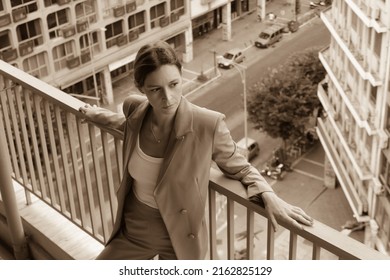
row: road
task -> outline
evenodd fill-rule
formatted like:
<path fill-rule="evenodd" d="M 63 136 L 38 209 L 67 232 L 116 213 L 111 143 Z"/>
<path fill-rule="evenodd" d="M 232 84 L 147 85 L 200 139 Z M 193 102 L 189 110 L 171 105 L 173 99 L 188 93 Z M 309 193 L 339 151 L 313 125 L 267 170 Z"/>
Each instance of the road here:
<path fill-rule="evenodd" d="M 318 20 L 312 21 L 301 28 L 298 32 L 291 34 L 285 34 L 282 40 L 269 49 L 260 49 L 252 46 L 245 50 L 246 60 L 242 63 L 247 67 L 246 74 L 246 81 L 247 89 L 262 77 L 270 69 L 274 68 L 281 64 L 293 53 L 314 46 L 325 46 L 329 44 L 330 40 L 330 36 L 326 28 L 322 22 Z M 243 86 L 239 72 L 234 68 L 226 70 L 220 69 L 222 77 L 215 81 L 213 86 L 206 87 L 195 95 L 186 97 L 197 105 L 224 113 L 227 117 L 227 124 L 231 132 L 233 139 L 237 141 L 244 136 L 244 127 L 243 123 L 244 117 L 243 94 Z M 253 130 L 248 122 L 248 135 L 250 136 L 267 138 L 262 136 Z M 264 144 L 260 143 L 260 146 L 264 148 Z"/>

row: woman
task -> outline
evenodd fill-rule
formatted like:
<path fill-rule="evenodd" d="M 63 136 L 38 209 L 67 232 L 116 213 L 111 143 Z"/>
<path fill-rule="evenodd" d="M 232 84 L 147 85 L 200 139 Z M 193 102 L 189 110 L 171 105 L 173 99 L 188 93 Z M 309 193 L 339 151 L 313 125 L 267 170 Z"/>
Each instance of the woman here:
<path fill-rule="evenodd" d="M 173 49 L 164 41 L 142 47 L 139 51 L 134 62 L 134 77 L 135 85 L 144 96 L 134 95 L 127 98 L 123 106 L 124 116 L 99 108 L 95 108 L 88 105 L 80 109 L 89 120 L 124 131 L 124 165 L 125 175 L 117 192 L 118 208 L 113 232 L 104 249 L 97 259 L 150 259 L 157 255 L 162 259 L 203 259 L 207 252 L 207 226 L 205 220 L 205 212 L 211 163 L 215 162 L 224 174 L 241 182 L 247 189 L 248 197 L 261 197 L 274 228 L 277 229 L 277 217 L 299 228 L 312 224 L 312 219 L 304 211 L 281 200 L 255 168 L 239 153 L 224 120 L 224 115 L 192 104 L 182 96 L 182 66 Z"/>

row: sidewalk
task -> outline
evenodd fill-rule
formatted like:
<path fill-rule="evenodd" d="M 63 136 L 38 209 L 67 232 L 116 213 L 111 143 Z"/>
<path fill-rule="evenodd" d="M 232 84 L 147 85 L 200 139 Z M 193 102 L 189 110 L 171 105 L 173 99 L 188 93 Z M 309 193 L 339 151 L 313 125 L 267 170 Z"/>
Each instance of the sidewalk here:
<path fill-rule="evenodd" d="M 276 182 L 273 186 L 276 193 L 285 200 L 300 207 L 316 220 L 333 228 L 338 231 L 342 231 L 342 227 L 348 221 L 355 221 L 353 213 L 341 187 L 332 188 L 328 188 L 323 185 L 325 153 L 320 143 L 297 160 L 293 168 L 294 171 L 286 176 L 285 180 Z M 289 234 L 287 230 L 279 235 L 276 250 L 283 251 L 288 251 Z M 351 232 L 349 236 L 363 243 L 364 241 L 364 230 Z M 307 249 L 300 253 L 300 258 L 305 259 L 311 259 L 312 248 L 310 244 L 306 244 Z M 321 252 L 321 258 L 334 259 L 333 255 L 327 252 Z M 283 255 L 278 257 L 284 258 Z"/>
<path fill-rule="evenodd" d="M 184 68 L 199 72 L 203 69 L 205 70 L 213 67 L 213 51 L 217 51 L 217 54 L 222 55 L 226 51 L 233 48 L 240 48 L 245 51 L 247 49 L 253 46 L 255 40 L 261 31 L 268 25 L 270 25 L 276 22 L 286 23 L 295 19 L 291 5 L 281 2 L 272 1 L 267 4 L 266 13 L 273 13 L 278 17 L 273 21 L 265 19 L 260 22 L 257 17 L 257 13 L 253 12 L 235 20 L 232 23 L 232 39 L 229 41 L 222 40 L 222 30 L 220 29 L 212 30 L 201 37 L 197 38 L 193 43 L 193 61 L 183 64 Z M 301 3 L 301 11 L 298 15 L 298 22 L 302 25 L 315 16 L 315 10 L 309 8 L 308 3 Z"/>

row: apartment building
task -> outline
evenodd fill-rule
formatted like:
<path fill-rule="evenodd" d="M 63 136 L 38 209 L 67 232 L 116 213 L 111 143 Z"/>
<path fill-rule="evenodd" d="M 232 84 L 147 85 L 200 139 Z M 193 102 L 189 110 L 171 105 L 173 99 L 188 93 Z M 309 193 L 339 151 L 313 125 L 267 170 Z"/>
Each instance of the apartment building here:
<path fill-rule="evenodd" d="M 357 221 L 367 223 L 364 242 L 383 252 L 390 254 L 390 88 L 390 0 L 344 0 L 342 1 L 333 1 L 332 7 L 321 15 L 322 20 L 329 30 L 331 37 L 330 46 L 322 51 L 319 56 L 327 72 L 327 78 L 319 85 L 318 94 L 326 113 L 326 117 L 318 120 L 318 134 L 327 155 L 327 162 L 332 168 L 337 178 L 337 183 L 342 187 Z"/>
<path fill-rule="evenodd" d="M 130 74 L 136 52 L 143 44 L 161 39 L 168 42 L 176 49 L 184 63 L 193 60 L 192 44 L 194 37 L 209 30 L 223 26 L 221 33 L 229 40 L 231 31 L 231 18 L 257 8 L 256 0 L 90 0 L 0 0 L 0 58 L 9 63 L 66 92 L 89 102 L 113 103 L 114 97 L 112 83 Z"/>

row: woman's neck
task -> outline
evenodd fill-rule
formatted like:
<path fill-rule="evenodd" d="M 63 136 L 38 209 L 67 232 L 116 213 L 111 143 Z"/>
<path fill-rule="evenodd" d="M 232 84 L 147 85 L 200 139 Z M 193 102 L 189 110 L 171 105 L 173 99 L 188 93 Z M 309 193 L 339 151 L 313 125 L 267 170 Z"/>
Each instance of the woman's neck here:
<path fill-rule="evenodd" d="M 151 120 L 153 124 L 161 129 L 169 128 L 172 126 L 175 115 L 158 114 L 152 110 L 151 113 Z"/>

